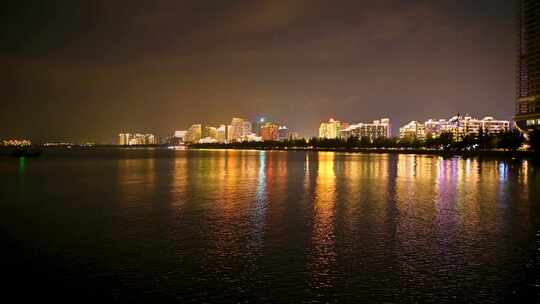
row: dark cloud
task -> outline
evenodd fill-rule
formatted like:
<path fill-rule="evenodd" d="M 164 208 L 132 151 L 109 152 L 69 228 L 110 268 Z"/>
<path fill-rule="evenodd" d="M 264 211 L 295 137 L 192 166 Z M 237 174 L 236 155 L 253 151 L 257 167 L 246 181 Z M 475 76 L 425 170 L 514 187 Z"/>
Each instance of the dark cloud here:
<path fill-rule="evenodd" d="M 0 108 L 0 136 L 27 136 L 35 139 L 111 141 L 119 130 L 136 130 L 154 132 L 162 135 L 200 121 L 214 124 L 229 121 L 232 115 L 251 117 L 265 114 L 307 135 L 314 135 L 320 121 L 331 116 L 354 122 L 389 116 L 396 126 L 408 120 L 450 116 L 459 111 L 510 119 L 513 111 L 514 16 L 512 3 L 502 0 L 455 1 L 326 1 L 322 0 L 276 1 L 95 1 L 62 1 L 8 2 L 0 15 L 7 25 L 0 30 L 0 64 L 6 68 L 0 78 L 4 99 Z"/>

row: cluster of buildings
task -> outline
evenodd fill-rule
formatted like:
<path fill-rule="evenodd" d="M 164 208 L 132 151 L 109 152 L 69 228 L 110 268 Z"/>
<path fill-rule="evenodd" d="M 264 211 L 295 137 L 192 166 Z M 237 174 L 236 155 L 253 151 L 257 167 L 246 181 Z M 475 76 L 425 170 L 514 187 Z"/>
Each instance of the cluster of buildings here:
<path fill-rule="evenodd" d="M 218 126 L 211 126 L 198 123 L 192 125 L 186 130 L 179 130 L 174 132 L 173 135 L 167 138 L 166 143 L 172 145 L 177 145 L 201 143 L 225 143 L 248 142 L 275 141 L 282 141 L 299 138 L 297 133 L 292 132 L 285 126 L 269 121 L 265 118 L 260 118 L 255 125 L 248 120 L 243 118 L 234 117 L 228 125 L 222 124 Z M 154 134 L 144 134 L 120 133 L 117 141 L 119 145 L 150 145 L 158 143 Z"/>
<path fill-rule="evenodd" d="M 155 135 L 151 134 L 129 133 L 120 133 L 118 136 L 118 144 L 121 145 L 153 145 L 158 143 L 158 142 Z"/>
<path fill-rule="evenodd" d="M 468 135 L 478 135 L 482 133 L 486 135 L 493 135 L 510 130 L 510 122 L 505 120 L 496 120 L 492 117 L 486 117 L 482 119 L 474 118 L 470 116 L 462 116 L 458 115 L 448 119 L 430 119 L 424 122 L 412 121 L 399 129 L 399 135 L 400 139 L 411 138 L 419 139 L 421 140 L 429 138 L 437 138 L 443 133 L 451 133 L 456 141 Z"/>
<path fill-rule="evenodd" d="M 479 135 L 480 133 L 492 135 L 510 130 L 510 122 L 505 120 L 497 120 L 492 117 L 486 117 L 482 119 L 474 118 L 468 115 L 465 116 L 457 115 L 449 119 L 430 119 L 424 122 L 412 121 L 399 129 L 399 138 L 402 139 L 408 138 L 425 139 L 430 137 L 435 138 L 439 136 L 443 133 L 452 133 L 456 141 L 468 135 Z M 392 138 L 390 118 L 383 118 L 369 123 L 360 123 L 352 124 L 331 119 L 327 122 L 321 123 L 319 129 L 319 138 L 324 139 L 347 139 L 352 137 L 361 138 L 367 138 L 372 141 L 379 138 Z"/>
<path fill-rule="evenodd" d="M 266 118 L 260 118 L 254 126 L 248 119 L 234 117 L 228 125 L 222 124 L 216 127 L 199 124 L 194 124 L 184 131 L 175 131 L 173 135 L 169 138 L 168 143 L 174 145 L 180 145 L 186 143 L 224 143 L 247 142 L 276 141 L 282 141 L 297 138 L 297 134 L 289 131 L 287 127 L 267 120 Z"/>
<path fill-rule="evenodd" d="M 372 123 L 361 123 L 349 125 L 348 127 L 340 131 L 342 138 L 347 139 L 351 137 L 362 138 L 368 138 L 371 140 L 378 138 L 387 138 L 391 137 L 391 126 L 390 121 L 387 117 L 382 119 L 373 121 Z"/>
<path fill-rule="evenodd" d="M 246 119 L 234 117 L 228 125 L 222 124 L 218 126 L 212 126 L 200 124 L 193 124 L 186 130 L 175 131 L 173 135 L 167 138 L 165 143 L 175 146 L 200 143 L 228 143 L 274 141 L 284 141 L 298 138 L 297 133 L 291 132 L 286 126 L 275 123 L 264 118 L 258 119 L 255 125 Z M 424 122 L 412 121 L 399 129 L 399 139 L 418 139 L 437 138 L 443 133 L 451 133 L 456 141 L 468 135 L 476 135 L 482 134 L 493 135 L 510 130 L 510 122 L 505 120 L 497 120 L 492 117 L 486 117 L 481 120 L 468 115 L 464 116 L 457 115 L 449 119 L 430 119 Z M 332 119 L 326 122 L 321 123 L 319 129 L 319 139 L 333 139 L 366 138 L 373 142 L 376 138 L 392 138 L 392 126 L 389 118 L 382 118 L 371 122 L 350 123 Z M 121 133 L 118 137 L 118 145 L 148 145 L 159 144 L 154 134 Z"/>
<path fill-rule="evenodd" d="M 32 142 L 30 140 L 26 139 L 5 139 L 0 141 L 0 146 L 31 146 L 32 144 Z"/>
<path fill-rule="evenodd" d="M 335 138 L 347 139 L 352 137 L 361 138 L 368 138 L 371 140 L 378 138 L 387 138 L 391 137 L 391 126 L 389 118 L 382 118 L 382 119 L 374 121 L 370 123 L 363 123 L 351 124 L 331 119 L 327 122 L 320 123 L 319 132 L 319 138 L 324 139 L 337 139 Z"/>

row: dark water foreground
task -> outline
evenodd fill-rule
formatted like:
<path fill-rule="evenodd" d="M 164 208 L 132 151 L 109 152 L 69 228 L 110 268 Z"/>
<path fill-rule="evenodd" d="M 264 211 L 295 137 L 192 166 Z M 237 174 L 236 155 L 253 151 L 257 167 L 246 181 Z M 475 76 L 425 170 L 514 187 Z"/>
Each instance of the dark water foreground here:
<path fill-rule="evenodd" d="M 299 152 L 232 151 L 102 150 L 88 151 L 55 151 L 34 159 L 0 158 L 0 232 L 3 285 L 2 296 L 14 295 L 21 299 L 115 300 L 125 302 L 176 300 L 180 302 L 258 302 L 457 303 L 506 303 L 513 300 L 534 304 L 539 291 L 540 247 L 540 169 L 525 160 L 515 161 L 487 159 L 444 159 L 436 156 Z"/>

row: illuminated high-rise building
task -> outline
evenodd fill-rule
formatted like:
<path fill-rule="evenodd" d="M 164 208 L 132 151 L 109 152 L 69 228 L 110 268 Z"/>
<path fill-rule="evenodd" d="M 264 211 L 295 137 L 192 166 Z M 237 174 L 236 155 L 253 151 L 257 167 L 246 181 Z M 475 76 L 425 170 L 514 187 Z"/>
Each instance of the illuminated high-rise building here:
<path fill-rule="evenodd" d="M 232 125 L 227 125 L 227 143 L 233 142 L 233 135 L 234 135 L 233 133 L 234 129 Z"/>
<path fill-rule="evenodd" d="M 225 125 L 220 125 L 216 130 L 216 139 L 218 143 L 226 143 L 227 141 L 227 126 Z"/>
<path fill-rule="evenodd" d="M 448 125 L 445 130 L 445 131 L 453 134 L 455 139 L 458 140 L 466 136 L 471 135 L 478 135 L 482 132 L 485 134 L 493 135 L 502 132 L 510 130 L 510 122 L 503 120 L 496 120 L 492 117 L 486 117 L 482 119 L 474 118 L 468 115 L 464 116 L 458 115 L 453 117 L 448 120 Z"/>
<path fill-rule="evenodd" d="M 244 120 L 242 127 L 242 135 L 244 136 L 252 134 L 252 125 L 250 121 L 246 120 Z"/>
<path fill-rule="evenodd" d="M 251 135 L 252 127 L 251 123 L 247 120 L 240 118 L 232 118 L 230 129 L 228 133 L 229 137 L 228 141 L 231 142 L 237 142 L 242 141 L 242 138 L 244 138 L 249 135 Z"/>
<path fill-rule="evenodd" d="M 118 136 L 118 144 L 121 145 L 152 145 L 157 144 L 157 140 L 155 135 L 151 134 L 146 134 L 134 133 L 136 134 L 128 133 L 120 133 Z"/>
<path fill-rule="evenodd" d="M 444 119 L 430 119 L 424 122 L 425 131 L 424 129 L 426 138 L 429 137 L 435 138 L 439 136 L 441 133 L 448 132 L 452 132 L 452 126 L 449 121 L 450 120 Z"/>
<path fill-rule="evenodd" d="M 321 123 L 319 130 L 319 138 L 328 139 L 335 139 L 340 137 L 341 136 L 340 131 L 347 128 L 349 125 L 333 119 L 331 119 L 327 122 L 325 122 Z"/>
<path fill-rule="evenodd" d="M 373 121 L 372 123 L 363 123 L 353 124 L 349 126 L 345 126 L 340 132 L 340 137 L 346 139 L 350 137 L 363 138 L 368 138 L 372 140 L 379 138 L 389 138 L 391 135 L 391 128 L 390 121 L 387 117 L 382 119 Z"/>
<path fill-rule="evenodd" d="M 189 128 L 188 129 L 186 135 L 186 142 L 191 143 L 198 143 L 199 141 L 202 137 L 202 125 L 200 124 L 194 124 Z"/>
<path fill-rule="evenodd" d="M 290 134 L 288 128 L 285 126 L 279 126 L 278 131 L 278 140 L 280 141 L 284 141 L 290 139 Z"/>
<path fill-rule="evenodd" d="M 203 137 L 209 137 L 207 138 L 217 139 L 217 128 L 209 126 L 204 127 L 205 131 L 203 135 Z"/>
<path fill-rule="evenodd" d="M 259 117 L 261 118 L 257 119 L 255 130 L 255 134 L 258 136 L 261 136 L 261 129 L 263 125 L 267 122 L 267 118 L 265 117 Z"/>
<path fill-rule="evenodd" d="M 399 136 L 401 139 L 408 138 L 424 139 L 426 135 L 425 128 L 425 124 L 421 123 L 417 121 L 411 121 L 411 122 L 407 124 L 399 129 Z"/>
<path fill-rule="evenodd" d="M 121 145 L 129 145 L 130 139 L 131 134 L 127 133 L 120 133 L 118 136 L 118 144 Z"/>
<path fill-rule="evenodd" d="M 144 145 L 145 143 L 145 135 L 143 134 L 137 133 L 130 135 L 129 145 Z"/>
<path fill-rule="evenodd" d="M 157 139 L 155 135 L 151 134 L 145 134 L 144 137 L 144 144 L 149 145 L 153 145 L 157 144 Z"/>
<path fill-rule="evenodd" d="M 467 115 L 467 116 L 457 115 L 447 120 L 443 119 L 436 120 L 431 119 L 423 123 L 415 121 L 413 121 L 400 128 L 400 138 L 410 138 L 425 139 L 430 137 L 435 138 L 439 137 L 443 133 L 451 133 L 456 140 L 459 140 L 464 137 L 470 135 L 479 135 L 481 132 L 488 135 L 493 135 L 510 130 L 510 122 L 505 120 L 496 120 L 492 117 L 489 116 L 482 119 L 478 119 Z"/>
<path fill-rule="evenodd" d="M 243 134 L 242 132 L 244 119 L 240 118 L 235 118 L 237 117 L 233 118 L 232 119 L 230 127 L 230 134 L 229 138 L 231 142 L 239 142 Z"/>
<path fill-rule="evenodd" d="M 495 134 L 508 131 L 510 130 L 510 123 L 509 121 L 501 120 L 496 120 L 492 117 L 485 117 L 481 122 L 481 127 L 484 133 L 489 134 Z"/>
<path fill-rule="evenodd" d="M 518 19 L 518 44 L 516 86 L 516 113 L 515 120 L 518 127 L 524 131 L 530 131 L 534 129 L 540 129 L 540 27 L 540 1 L 536 0 L 519 0 Z"/>
<path fill-rule="evenodd" d="M 277 141 L 279 135 L 278 130 L 279 132 L 279 126 L 276 124 L 269 122 L 268 122 L 261 126 L 260 131 L 260 137 L 261 137 L 263 141 Z"/>
<path fill-rule="evenodd" d="M 168 143 L 175 146 L 182 145 L 184 144 L 186 137 L 187 131 L 181 130 L 175 130 L 173 135 L 169 138 Z"/>
<path fill-rule="evenodd" d="M 204 131 L 202 134 L 201 138 L 197 141 L 200 143 L 214 143 L 218 142 L 218 138 L 217 140 L 218 134 L 218 128 L 209 126 L 205 126 L 203 129 Z"/>
<path fill-rule="evenodd" d="M 176 130 L 174 133 L 174 137 L 181 139 L 183 141 L 185 138 L 187 131 L 181 130 Z"/>

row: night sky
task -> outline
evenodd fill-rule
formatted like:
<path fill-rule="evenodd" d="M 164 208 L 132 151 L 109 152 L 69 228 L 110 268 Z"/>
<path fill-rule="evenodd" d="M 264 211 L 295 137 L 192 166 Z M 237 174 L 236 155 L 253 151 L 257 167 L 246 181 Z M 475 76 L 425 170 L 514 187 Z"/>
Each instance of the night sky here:
<path fill-rule="evenodd" d="M 450 117 L 457 113 L 511 119 L 513 113 L 515 45 L 515 8 L 511 0 L 441 0 L 417 1 L 409 0 L 345 1 L 315 0 L 139 1 L 101 0 L 79 1 L 3 1 L 0 13 L 0 75 L 2 98 L 0 105 L 0 137 L 25 137 L 38 141 L 91 141 L 101 143 L 113 142 L 120 131 L 151 132 L 163 136 L 198 122 L 213 124 L 228 123 L 233 115 L 252 119 L 264 115 L 297 131 L 304 136 L 315 136 L 320 122 L 332 117 L 351 122 L 369 121 L 383 117 L 390 117 L 395 129 L 408 121 Z"/>

